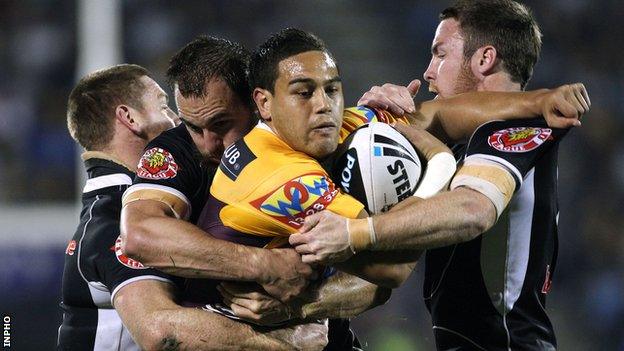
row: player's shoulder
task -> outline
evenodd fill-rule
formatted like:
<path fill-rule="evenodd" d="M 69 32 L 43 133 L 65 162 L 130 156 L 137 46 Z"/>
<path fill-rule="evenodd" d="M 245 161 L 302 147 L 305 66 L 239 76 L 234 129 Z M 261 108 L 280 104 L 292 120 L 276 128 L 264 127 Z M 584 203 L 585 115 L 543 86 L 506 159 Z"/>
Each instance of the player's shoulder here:
<path fill-rule="evenodd" d="M 148 144 L 147 148 L 152 147 L 164 147 L 170 146 L 174 147 L 183 145 L 192 144 L 192 139 L 189 133 L 183 123 L 177 126 L 164 131 L 151 141 Z"/>
<path fill-rule="evenodd" d="M 349 107 L 343 111 L 343 119 L 355 119 L 359 120 L 362 124 L 369 123 L 377 121 L 377 115 L 375 110 L 369 107 L 365 106 L 357 106 L 353 107 Z"/>
<path fill-rule="evenodd" d="M 148 153 L 148 152 L 163 151 L 176 157 L 187 157 L 192 158 L 196 153 L 196 147 L 188 131 L 183 124 L 165 131 L 149 142 L 144 150 L 144 155 Z"/>
<path fill-rule="evenodd" d="M 258 145 L 252 146 L 254 144 L 249 141 L 247 136 L 238 140 L 224 150 L 219 166 L 218 174 L 221 173 L 223 174 L 232 181 L 236 181 L 244 170 L 248 170 L 248 167 L 253 167 L 252 164 L 258 157 L 257 152 Z M 218 182 L 218 178 L 217 176 L 213 182 Z M 257 151 L 252 150 L 252 147 Z"/>
<path fill-rule="evenodd" d="M 201 161 L 198 157 L 198 151 L 189 133 L 183 124 L 162 133 L 150 142 L 147 145 L 139 161 L 137 172 L 137 179 L 156 180 L 170 179 L 176 177 L 179 169 L 183 168 L 188 171 L 201 168 Z"/>
<path fill-rule="evenodd" d="M 317 169 L 323 170 L 319 163 L 309 156 L 293 150 L 269 130 L 260 127 L 256 127 L 243 138 L 239 140 L 227 148 L 222 157 L 219 168 L 221 172 L 227 176 L 231 181 L 239 181 L 241 177 L 251 182 L 262 182 L 270 175 L 286 173 L 296 173 L 302 170 Z"/>

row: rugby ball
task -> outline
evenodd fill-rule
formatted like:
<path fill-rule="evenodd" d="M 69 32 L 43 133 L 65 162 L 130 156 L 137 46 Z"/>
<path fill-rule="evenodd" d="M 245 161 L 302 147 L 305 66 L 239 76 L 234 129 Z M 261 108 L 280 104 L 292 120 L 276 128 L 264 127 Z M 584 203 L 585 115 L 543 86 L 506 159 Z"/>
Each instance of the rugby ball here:
<path fill-rule="evenodd" d="M 411 196 L 416 189 L 420 179 L 423 167 L 418 154 L 413 146 L 403 135 L 387 124 L 383 123 L 371 123 L 363 126 L 354 131 L 339 147 L 336 153 L 331 173 L 334 181 L 345 192 L 349 194 L 364 204 L 369 214 L 375 214 L 386 211 L 395 204 Z"/>

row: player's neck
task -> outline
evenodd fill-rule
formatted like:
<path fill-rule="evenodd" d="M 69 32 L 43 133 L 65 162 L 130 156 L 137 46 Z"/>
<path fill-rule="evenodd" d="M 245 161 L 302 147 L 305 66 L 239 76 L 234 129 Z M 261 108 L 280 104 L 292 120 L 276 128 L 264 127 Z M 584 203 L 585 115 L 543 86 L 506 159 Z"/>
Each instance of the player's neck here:
<path fill-rule="evenodd" d="M 478 85 L 477 88 L 478 91 L 499 91 L 506 92 L 521 91 L 521 85 L 512 81 L 507 73 L 503 72 L 498 72 L 498 73 L 486 76 Z"/>
<path fill-rule="evenodd" d="M 127 135 L 120 135 L 126 133 L 116 133 L 110 143 L 101 151 L 109 155 L 131 171 L 135 173 L 140 158 L 147 143 L 147 141 L 133 134 Z"/>

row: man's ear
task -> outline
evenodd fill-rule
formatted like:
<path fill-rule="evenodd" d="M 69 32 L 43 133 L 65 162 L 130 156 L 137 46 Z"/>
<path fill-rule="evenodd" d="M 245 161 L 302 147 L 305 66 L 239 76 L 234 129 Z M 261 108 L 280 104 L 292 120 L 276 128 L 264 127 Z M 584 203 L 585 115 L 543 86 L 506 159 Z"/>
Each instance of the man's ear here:
<path fill-rule="evenodd" d="M 496 72 L 500 61 L 498 57 L 497 51 L 495 47 L 490 45 L 486 45 L 476 50 L 472 57 L 471 62 L 471 66 L 473 73 L 478 76 L 486 76 Z"/>
<path fill-rule="evenodd" d="M 117 120 L 119 122 L 135 134 L 140 135 L 140 126 L 138 121 L 134 117 L 134 115 L 137 111 L 126 105 L 118 105 L 115 109 L 115 117 Z"/>
<path fill-rule="evenodd" d="M 255 102 L 261 117 L 264 121 L 271 121 L 271 105 L 273 96 L 268 90 L 259 88 L 255 88 L 252 94 L 254 102 Z"/>

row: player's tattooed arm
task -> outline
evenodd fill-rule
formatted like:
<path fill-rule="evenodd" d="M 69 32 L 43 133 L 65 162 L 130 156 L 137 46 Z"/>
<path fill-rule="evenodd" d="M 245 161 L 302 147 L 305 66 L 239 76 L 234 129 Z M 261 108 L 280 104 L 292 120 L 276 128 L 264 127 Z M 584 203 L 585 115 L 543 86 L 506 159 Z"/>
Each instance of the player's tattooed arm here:
<path fill-rule="evenodd" d="M 222 283 L 219 289 L 224 298 L 224 302 L 234 311 L 236 315 L 250 322 L 261 325 L 269 325 L 295 319 L 352 318 L 368 310 L 385 303 L 391 295 L 391 289 L 378 286 L 352 275 L 342 272 L 338 272 L 319 284 L 310 287 L 301 295 L 287 304 L 281 302 L 264 293 L 260 287 L 242 283 L 230 282 Z"/>
<path fill-rule="evenodd" d="M 180 348 L 182 344 L 183 343 L 179 341 L 173 336 L 167 336 L 162 339 L 161 343 L 162 344 L 157 347 L 157 350 L 170 351 L 176 351 L 180 350 Z"/>
<path fill-rule="evenodd" d="M 169 284 L 152 280 L 141 280 L 124 286 L 115 296 L 114 305 L 133 338 L 142 349 L 153 350 L 321 350 L 327 342 L 327 327 L 319 324 L 305 324 L 286 327 L 279 330 L 267 331 L 258 331 L 248 324 L 234 321 L 220 315 L 199 309 L 182 307 L 176 304 L 173 299 L 173 287 Z"/>

